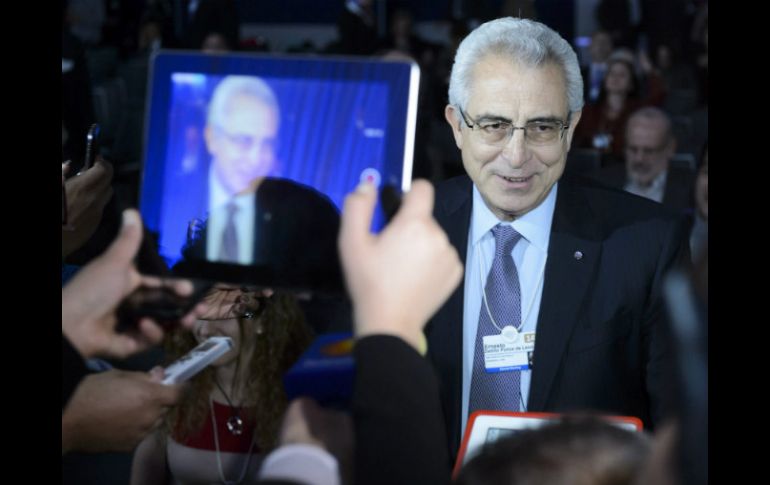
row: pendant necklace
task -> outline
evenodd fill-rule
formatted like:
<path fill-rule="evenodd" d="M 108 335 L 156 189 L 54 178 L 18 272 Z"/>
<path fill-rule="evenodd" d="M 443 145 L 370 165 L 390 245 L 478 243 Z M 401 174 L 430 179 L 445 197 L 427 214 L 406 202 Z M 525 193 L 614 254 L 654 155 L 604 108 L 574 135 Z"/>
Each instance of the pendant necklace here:
<path fill-rule="evenodd" d="M 231 409 L 234 414 L 228 418 L 226 422 L 226 426 L 229 432 L 234 435 L 239 436 L 243 433 L 243 421 L 240 416 L 240 407 L 235 407 L 227 394 L 223 389 L 216 378 L 213 379 L 215 383 L 227 401 Z"/>

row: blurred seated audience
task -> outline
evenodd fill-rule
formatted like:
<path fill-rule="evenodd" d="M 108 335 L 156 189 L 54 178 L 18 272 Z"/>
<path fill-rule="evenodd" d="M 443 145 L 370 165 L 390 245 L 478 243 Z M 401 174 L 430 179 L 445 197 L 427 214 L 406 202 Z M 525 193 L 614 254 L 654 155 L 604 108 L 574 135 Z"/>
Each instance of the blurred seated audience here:
<path fill-rule="evenodd" d="M 605 156 L 603 166 L 620 162 L 623 156 L 625 123 L 631 114 L 642 106 L 660 104 L 663 99 L 662 86 L 658 77 L 653 74 L 647 78 L 647 86 L 642 85 L 637 74 L 633 54 L 615 51 L 607 61 L 607 69 L 602 87 L 596 102 L 587 104 L 583 108 L 581 119 L 576 128 L 573 146 L 580 148 L 594 148 L 600 150 Z M 641 94 L 646 91 L 646 95 Z"/>
<path fill-rule="evenodd" d="M 612 51 L 613 45 L 611 36 L 606 32 L 602 30 L 597 30 L 592 35 L 589 50 L 590 61 L 581 70 L 584 82 L 584 94 L 585 98 L 588 103 L 594 103 L 598 100 L 602 87 L 607 69 L 607 61 Z"/>

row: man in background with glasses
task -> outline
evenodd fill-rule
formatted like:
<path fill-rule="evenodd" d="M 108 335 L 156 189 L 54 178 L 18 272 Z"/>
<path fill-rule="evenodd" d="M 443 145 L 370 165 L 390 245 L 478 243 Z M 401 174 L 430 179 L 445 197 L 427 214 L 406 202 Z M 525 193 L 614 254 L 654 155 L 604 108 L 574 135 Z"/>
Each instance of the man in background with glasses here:
<path fill-rule="evenodd" d="M 693 205 L 692 189 L 694 182 L 694 167 L 671 163 L 677 148 L 676 139 L 672 130 L 672 122 L 665 112 L 655 107 L 644 107 L 633 113 L 626 122 L 625 148 L 625 164 L 613 164 L 598 171 L 597 179 L 614 187 L 621 188 L 629 192 L 661 203 L 673 209 L 691 212 Z"/>
<path fill-rule="evenodd" d="M 438 371 L 451 457 L 455 456 L 470 414 L 482 410 L 559 412 L 592 410 L 610 414 L 638 416 L 649 427 L 663 416 L 661 377 L 666 356 L 661 340 L 660 278 L 676 263 L 687 260 L 685 234 L 678 220 L 647 200 L 578 180 L 562 179 L 568 151 L 583 105 L 583 85 L 576 53 L 564 39 L 541 23 L 505 17 L 484 24 L 467 36 L 458 49 L 452 71 L 445 115 L 461 153 L 467 175 L 438 184 L 434 214 L 465 261 L 465 281 L 426 327 L 428 353 Z"/>

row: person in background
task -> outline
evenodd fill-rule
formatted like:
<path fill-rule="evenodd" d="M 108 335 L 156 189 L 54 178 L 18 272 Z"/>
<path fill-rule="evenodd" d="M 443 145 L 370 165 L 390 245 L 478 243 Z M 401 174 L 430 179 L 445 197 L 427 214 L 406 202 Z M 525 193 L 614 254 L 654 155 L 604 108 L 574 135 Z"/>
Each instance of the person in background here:
<path fill-rule="evenodd" d="M 693 175 L 692 168 L 674 165 L 671 161 L 676 152 L 677 142 L 672 131 L 672 122 L 666 113 L 656 107 L 645 107 L 636 111 L 629 117 L 625 130 L 625 163 L 621 165 L 611 165 L 600 170 L 596 176 L 598 180 L 607 184 L 660 203 L 682 213 L 690 211 L 693 205 L 692 198 Z"/>

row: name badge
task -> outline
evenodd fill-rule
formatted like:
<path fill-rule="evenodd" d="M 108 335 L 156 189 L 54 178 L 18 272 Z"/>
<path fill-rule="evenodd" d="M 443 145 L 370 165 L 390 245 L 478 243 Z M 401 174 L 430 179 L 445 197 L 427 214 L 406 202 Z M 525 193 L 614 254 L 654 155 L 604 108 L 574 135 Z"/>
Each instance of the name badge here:
<path fill-rule="evenodd" d="M 492 373 L 514 371 L 530 370 L 532 366 L 532 356 L 534 351 L 535 337 L 535 332 L 528 332 L 520 333 L 512 326 L 506 326 L 500 334 L 483 337 L 483 345 L 484 359 L 486 372 Z"/>

